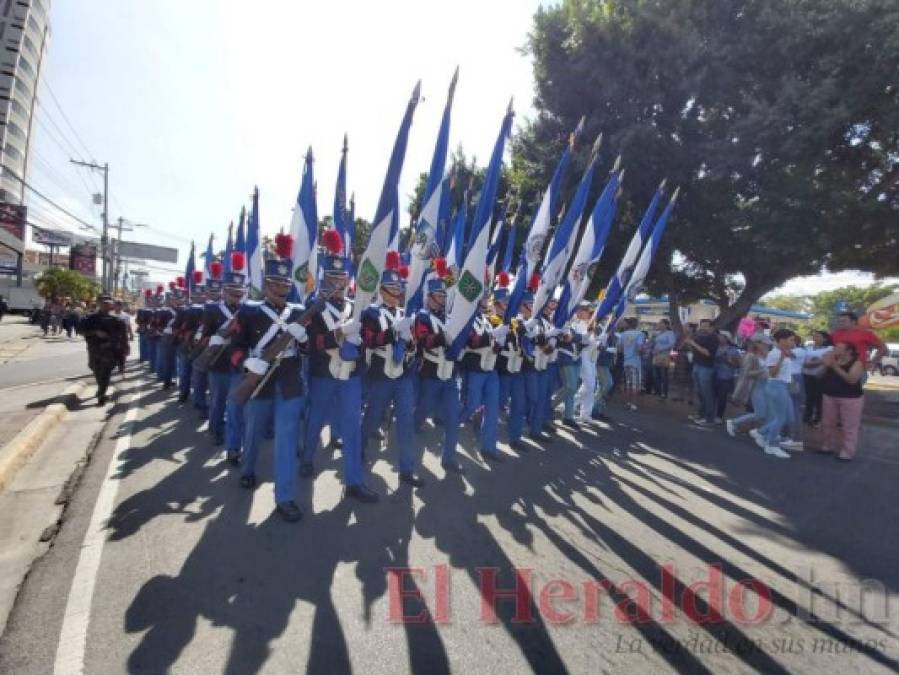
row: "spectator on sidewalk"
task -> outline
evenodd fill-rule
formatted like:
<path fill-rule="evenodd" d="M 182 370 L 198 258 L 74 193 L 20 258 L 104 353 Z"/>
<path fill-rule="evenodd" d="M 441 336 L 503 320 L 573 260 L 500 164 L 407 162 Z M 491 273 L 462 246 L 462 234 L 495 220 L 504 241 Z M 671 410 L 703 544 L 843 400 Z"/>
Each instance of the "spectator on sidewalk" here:
<path fill-rule="evenodd" d="M 726 421 L 726 429 L 728 434 L 734 437 L 743 425 L 754 425 L 759 426 L 765 422 L 767 415 L 766 388 L 768 377 L 768 370 L 765 364 L 773 342 L 770 338 L 762 333 L 758 333 L 750 338 L 748 342 L 748 348 L 742 360 L 739 376 L 732 399 L 736 405 L 745 405 L 748 401 L 751 405 L 751 410 L 745 414 Z"/>
<path fill-rule="evenodd" d="M 857 327 L 858 317 L 854 312 L 842 312 L 838 318 L 838 328 L 831 333 L 831 338 L 834 344 L 841 342 L 848 342 L 852 345 L 866 372 L 862 385 L 867 378 L 867 372 L 873 372 L 878 368 L 882 360 L 888 353 L 887 347 L 873 331 Z"/>
<path fill-rule="evenodd" d="M 718 336 L 718 346 L 714 357 L 715 379 L 715 400 L 716 410 L 715 423 L 722 423 L 729 399 L 734 390 L 737 370 L 741 362 L 739 349 L 733 344 L 731 333 L 727 331 L 719 331 Z"/>
<path fill-rule="evenodd" d="M 791 449 L 802 450 L 802 426 L 803 410 L 805 402 L 805 392 L 803 370 L 807 353 L 800 335 L 794 335 L 794 345 L 790 361 L 791 373 L 790 395 L 793 411 L 789 435 L 799 446 Z"/>
<path fill-rule="evenodd" d="M 591 417 L 598 420 L 606 419 L 604 412 L 609 397 L 614 388 L 613 369 L 617 354 L 617 335 L 603 333 L 598 337 L 596 368 L 596 386 Z"/>
<path fill-rule="evenodd" d="M 718 338 L 714 331 L 711 321 L 705 319 L 700 321 L 698 329 L 695 336 L 686 338 L 684 344 L 692 351 L 692 371 L 694 386 L 699 398 L 699 405 L 697 413 L 691 420 L 702 425 L 710 425 L 714 423 L 716 412 L 714 389 L 714 360 L 719 344 Z"/>
<path fill-rule="evenodd" d="M 833 345 L 830 335 L 825 331 L 817 330 L 812 333 L 813 346 L 806 350 L 806 357 L 802 372 L 805 390 L 805 407 L 803 421 L 808 425 L 816 426 L 820 424 L 822 413 L 822 400 L 821 379 L 825 373 L 826 369 L 823 364 L 823 355 L 832 350 Z"/>
<path fill-rule="evenodd" d="M 780 442 L 781 432 L 792 423 L 793 415 L 793 407 L 790 395 L 790 386 L 792 382 L 792 368 L 791 363 L 792 351 L 795 346 L 794 333 L 786 329 L 778 329 L 772 335 L 775 345 L 768 354 L 766 359 L 769 375 L 766 387 L 766 403 L 768 414 L 766 423 L 758 429 L 749 432 L 766 453 L 778 458 L 790 458 L 785 449 L 795 449 L 796 443 L 789 441 Z"/>
<path fill-rule="evenodd" d="M 670 322 L 667 318 L 663 318 L 656 325 L 657 332 L 652 341 L 652 377 L 654 393 L 663 400 L 668 398 L 669 388 L 670 354 L 676 343 L 675 333 L 671 330 Z"/>
<path fill-rule="evenodd" d="M 624 384 L 626 404 L 630 410 L 637 410 L 636 400 L 641 388 L 642 376 L 642 357 L 641 353 L 645 338 L 643 332 L 637 329 L 637 321 L 634 317 L 625 320 L 625 329 L 619 336 L 618 346 L 624 369 Z"/>
<path fill-rule="evenodd" d="M 686 401 L 688 406 L 693 406 L 692 352 L 686 344 L 686 339 L 693 335 L 694 325 L 688 325 L 683 327 L 684 332 L 676 344 L 676 355 L 674 363 L 674 370 L 673 379 L 675 386 L 675 396 L 671 399 L 675 401 Z"/>
<path fill-rule="evenodd" d="M 862 380 L 865 370 L 852 342 L 837 342 L 832 350 L 824 355 L 822 360 L 826 370 L 821 382 L 822 396 L 822 418 L 823 438 L 822 451 L 828 453 L 837 451 L 837 458 L 846 461 L 851 460 L 856 453 L 864 403 L 864 396 Z"/>

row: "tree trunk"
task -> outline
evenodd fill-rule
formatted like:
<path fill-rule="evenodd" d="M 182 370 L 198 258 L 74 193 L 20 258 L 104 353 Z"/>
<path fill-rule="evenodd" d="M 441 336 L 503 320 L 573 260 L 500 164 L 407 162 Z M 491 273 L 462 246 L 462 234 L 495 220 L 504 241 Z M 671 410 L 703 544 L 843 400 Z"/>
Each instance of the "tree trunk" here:
<path fill-rule="evenodd" d="M 684 329 L 679 314 L 679 310 L 680 304 L 678 295 L 672 292 L 669 295 L 669 318 L 671 322 L 672 329 L 678 337 L 684 335 Z"/>
<path fill-rule="evenodd" d="M 741 294 L 732 305 L 722 307 L 720 312 L 714 323 L 715 327 L 728 330 L 733 333 L 736 329 L 740 319 L 748 315 L 752 306 L 765 294 L 784 283 L 786 279 L 772 279 L 760 284 L 748 281 Z"/>

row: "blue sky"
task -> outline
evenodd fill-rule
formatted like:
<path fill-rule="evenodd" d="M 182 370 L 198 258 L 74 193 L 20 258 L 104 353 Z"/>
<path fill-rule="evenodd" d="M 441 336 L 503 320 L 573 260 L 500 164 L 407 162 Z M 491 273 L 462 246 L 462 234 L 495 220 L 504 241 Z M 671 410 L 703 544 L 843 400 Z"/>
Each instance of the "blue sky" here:
<path fill-rule="evenodd" d="M 315 152 L 320 215 L 330 214 L 343 133 L 349 133 L 349 189 L 357 194 L 357 214 L 371 219 L 399 121 L 416 79 L 423 79 L 423 98 L 416 113 L 400 193 L 407 196 L 419 172 L 427 170 L 447 87 L 455 66 L 460 68 L 450 147 L 462 143 L 468 153 L 487 158 L 508 100 L 514 95 L 519 118 L 531 114 L 532 82 L 530 61 L 519 53 L 538 3 L 531 0 L 508 2 L 346 2 L 186 0 L 52 0 L 52 33 L 44 76 L 75 132 L 70 129 L 44 87 L 34 132 L 37 155 L 30 182 L 86 221 L 99 223 L 99 209 L 91 205 L 90 192 L 100 186 L 100 177 L 68 163 L 71 154 L 110 164 L 110 216 L 151 225 L 125 237 L 180 248 L 182 261 L 192 238 L 202 251 L 211 231 L 223 242 L 227 226 L 258 183 L 262 231 L 273 232 L 287 225 L 299 185 L 303 154 L 310 144 Z M 49 225 L 74 224 L 35 199 L 35 218 Z M 169 278 L 167 271 L 151 270 L 156 278 Z"/>

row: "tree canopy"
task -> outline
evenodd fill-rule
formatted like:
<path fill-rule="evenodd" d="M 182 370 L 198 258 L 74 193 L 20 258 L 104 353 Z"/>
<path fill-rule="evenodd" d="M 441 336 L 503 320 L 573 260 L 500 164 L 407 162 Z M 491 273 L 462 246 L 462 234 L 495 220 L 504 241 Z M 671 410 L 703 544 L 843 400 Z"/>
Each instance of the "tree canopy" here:
<path fill-rule="evenodd" d="M 661 178 L 682 186 L 682 195 L 650 277 L 649 290 L 669 292 L 675 303 L 709 297 L 723 308 L 719 323 L 732 323 L 765 293 L 796 276 L 850 268 L 895 275 L 899 238 L 899 2 L 885 0 L 564 0 L 560 5 L 538 10 L 526 48 L 534 63 L 537 114 L 516 137 L 512 176 L 513 188 L 536 205 L 535 194 L 545 185 L 570 131 L 585 114 L 587 145 L 600 130 L 605 134 L 604 159 L 609 165 L 620 152 L 627 171 L 617 227 L 601 271 L 609 272 Z M 575 174 L 566 189 L 574 190 Z"/>
<path fill-rule="evenodd" d="M 53 267 L 44 271 L 35 281 L 35 289 L 45 299 L 69 297 L 77 301 L 91 301 L 99 291 L 99 285 L 77 271 L 57 267 Z"/>
<path fill-rule="evenodd" d="M 875 302 L 899 291 L 899 285 L 876 283 L 867 287 L 849 286 L 821 292 L 813 295 L 779 294 L 764 298 L 764 304 L 786 310 L 808 312 L 811 316 L 810 329 L 830 329 L 836 322 L 839 307 L 843 302 L 849 310 L 861 315 Z M 881 337 L 885 339 L 895 337 L 896 331 L 882 331 Z"/>

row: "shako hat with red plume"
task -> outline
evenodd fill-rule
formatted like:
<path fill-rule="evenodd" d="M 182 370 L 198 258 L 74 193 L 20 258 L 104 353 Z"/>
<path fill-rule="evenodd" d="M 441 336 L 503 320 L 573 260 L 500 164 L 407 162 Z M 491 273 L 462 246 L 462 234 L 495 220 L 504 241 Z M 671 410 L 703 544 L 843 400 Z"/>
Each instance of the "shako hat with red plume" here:
<path fill-rule="evenodd" d="M 540 282 L 540 276 L 537 272 L 533 273 L 528 281 L 527 287 L 522 297 L 522 304 L 533 304 L 535 297 L 535 293 L 539 286 Z"/>
<path fill-rule="evenodd" d="M 292 259 L 293 247 L 294 241 L 292 236 L 283 232 L 275 235 L 275 255 L 265 261 L 265 278 L 278 281 L 291 281 L 293 264 Z"/>
<path fill-rule="evenodd" d="M 210 263 L 209 267 L 210 275 L 207 281 L 207 290 L 211 292 L 221 292 L 223 284 L 222 278 L 223 274 L 223 265 L 219 260 L 215 260 Z"/>
<path fill-rule="evenodd" d="M 321 252 L 318 264 L 325 276 L 346 276 L 349 272 L 349 262 L 346 258 L 344 248 L 343 240 L 340 234 L 336 229 L 328 228 L 323 231 L 321 239 Z"/>
<path fill-rule="evenodd" d="M 203 282 L 204 278 L 204 272 L 201 270 L 194 270 L 192 273 L 192 292 L 197 293 L 205 293 L 206 288 Z"/>
<path fill-rule="evenodd" d="M 426 284 L 428 293 L 437 293 L 446 292 L 446 278 L 449 274 L 449 270 L 447 264 L 446 259 L 442 257 L 438 257 L 433 260 L 432 265 L 432 271 L 429 273 Z"/>
<path fill-rule="evenodd" d="M 401 261 L 400 255 L 396 250 L 387 251 L 385 266 L 381 276 L 381 286 L 394 290 L 400 290 L 403 285 L 403 278 L 400 273 Z"/>
<path fill-rule="evenodd" d="M 237 250 L 231 252 L 231 270 L 225 276 L 225 285 L 231 289 L 243 289 L 246 281 L 246 276 L 244 272 L 246 261 L 246 257 L 243 251 Z"/>
<path fill-rule="evenodd" d="M 508 272 L 503 270 L 497 274 L 493 291 L 493 296 L 495 301 L 504 302 L 508 302 L 510 294 L 510 283 L 511 281 Z"/>

